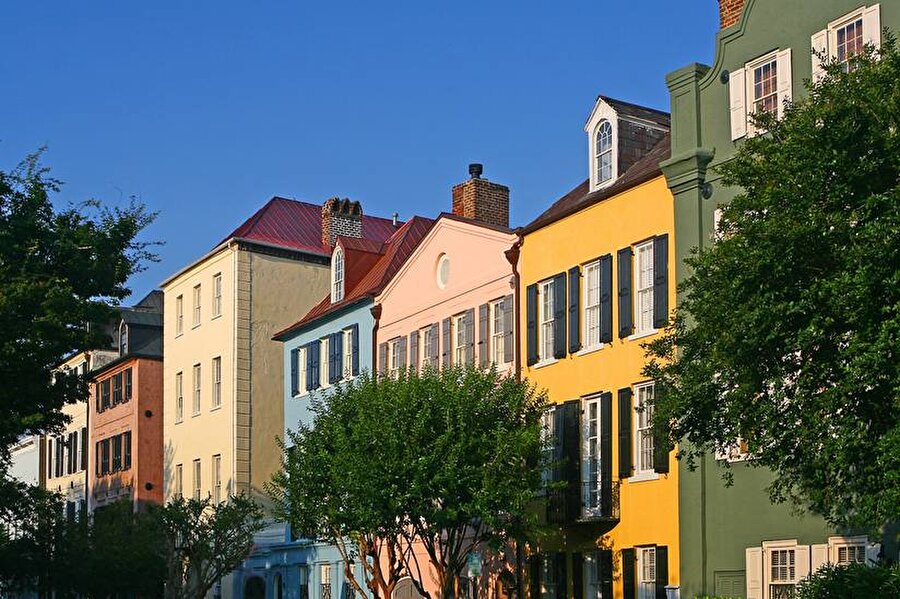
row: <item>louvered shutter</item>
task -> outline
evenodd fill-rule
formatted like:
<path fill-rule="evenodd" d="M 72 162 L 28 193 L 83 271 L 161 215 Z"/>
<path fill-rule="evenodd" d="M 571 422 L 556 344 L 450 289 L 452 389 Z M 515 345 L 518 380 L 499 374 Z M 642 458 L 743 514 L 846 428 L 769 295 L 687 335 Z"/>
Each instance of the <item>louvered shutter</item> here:
<path fill-rule="evenodd" d="M 504 362 L 509 363 L 514 360 L 514 355 L 516 338 L 514 336 L 514 295 L 507 295 L 503 300 L 502 304 L 503 314 L 504 338 Z"/>
<path fill-rule="evenodd" d="M 344 335 L 342 330 L 330 336 L 329 349 L 333 356 L 333 365 L 330 365 L 329 374 L 329 382 L 333 384 L 339 382 L 343 377 L 343 343 Z"/>
<path fill-rule="evenodd" d="M 825 75 L 824 64 L 824 60 L 829 56 L 828 49 L 828 34 L 827 29 L 817 32 L 811 36 L 811 48 L 812 82 L 816 83 Z"/>
<path fill-rule="evenodd" d="M 618 449 L 619 459 L 619 478 L 624 479 L 630 477 L 633 471 L 632 440 L 632 389 L 630 387 L 618 389 L 618 401 L 619 405 L 618 420 L 619 426 L 618 433 L 619 445 Z"/>
<path fill-rule="evenodd" d="M 527 365 L 530 366 L 538 362 L 537 315 L 537 284 L 532 284 L 526 287 L 526 319 L 527 323 L 526 338 L 526 345 Z"/>
<path fill-rule="evenodd" d="M 810 550 L 810 569 L 813 573 L 823 566 L 829 563 L 829 548 L 828 544 L 817 544 L 815 545 L 811 545 Z"/>
<path fill-rule="evenodd" d="M 607 518 L 613 516 L 612 489 L 612 393 L 605 392 L 600 395 L 600 451 L 601 515 Z"/>
<path fill-rule="evenodd" d="M 554 308 L 554 320 L 553 324 L 554 336 L 553 356 L 558 359 L 565 358 L 567 354 L 566 347 L 566 315 L 567 311 L 566 302 L 566 273 L 560 273 L 553 278 Z"/>
<path fill-rule="evenodd" d="M 581 516 L 582 505 L 581 462 L 582 441 L 581 434 L 581 399 L 569 400 L 563 404 L 564 416 L 563 449 L 564 462 L 563 467 L 564 478 L 566 482 L 565 515 L 566 522 L 572 523 Z"/>
<path fill-rule="evenodd" d="M 667 546 L 658 545 L 656 548 L 656 586 L 655 593 L 656 599 L 667 599 L 666 590 L 668 583 L 668 551 Z"/>
<path fill-rule="evenodd" d="M 601 343 L 611 343 L 613 338 L 612 325 L 612 256 L 608 254 L 601 257 L 599 262 L 600 274 L 600 339 Z"/>
<path fill-rule="evenodd" d="M 402 336 L 396 341 L 399 345 L 399 367 L 404 370 L 407 366 L 407 340 L 406 336 Z"/>
<path fill-rule="evenodd" d="M 88 439 L 87 428 L 83 427 L 81 430 L 81 448 L 80 452 L 81 456 L 80 469 L 83 470 L 87 470 L 88 452 Z"/>
<path fill-rule="evenodd" d="M 291 384 L 291 395 L 295 396 L 299 394 L 299 348 L 295 348 L 290 351 L 290 362 Z"/>
<path fill-rule="evenodd" d="M 653 466 L 654 471 L 661 474 L 665 474 L 669 472 L 669 454 L 672 449 L 669 439 L 668 431 L 663 427 L 654 424 L 652 433 L 654 437 Z M 659 400 L 664 392 L 660 385 L 656 385 L 654 391 L 654 401 Z"/>
<path fill-rule="evenodd" d="M 442 365 L 446 368 L 450 366 L 452 361 L 451 330 L 451 318 L 445 318 L 442 322 Z"/>
<path fill-rule="evenodd" d="M 865 9 L 863 13 L 863 43 L 873 45 L 876 49 L 880 49 L 881 45 L 881 34 L 880 5 L 876 4 Z"/>
<path fill-rule="evenodd" d="M 386 374 L 387 372 L 388 347 L 388 343 L 384 342 L 384 343 L 379 344 L 379 374 Z"/>
<path fill-rule="evenodd" d="M 761 547 L 752 547 L 745 550 L 746 594 L 746 599 L 763 599 L 763 566 L 762 551 Z"/>
<path fill-rule="evenodd" d="M 799 581 L 803 580 L 809 576 L 810 572 L 810 547 L 807 545 L 799 545 L 795 547 L 795 566 L 796 580 Z"/>
<path fill-rule="evenodd" d="M 746 81 L 746 72 L 744 68 L 740 68 L 731 72 L 729 76 L 729 93 L 730 115 L 731 137 L 733 141 L 741 138 L 747 135 Z"/>
<path fill-rule="evenodd" d="M 479 321 L 478 325 L 479 351 L 480 364 L 483 369 L 489 367 L 491 359 L 490 353 L 489 316 L 490 308 L 489 304 L 481 304 L 478 309 Z"/>
<path fill-rule="evenodd" d="M 471 308 L 465 312 L 463 320 L 463 326 L 465 326 L 465 337 L 467 344 L 465 355 L 466 356 L 465 360 L 467 365 L 474 365 L 475 361 L 475 313 L 474 308 Z"/>
<path fill-rule="evenodd" d="M 580 328 L 580 284 L 581 275 L 579 266 L 576 266 L 569 269 L 568 274 L 568 329 L 569 353 L 575 353 L 581 349 Z"/>
<path fill-rule="evenodd" d="M 419 333 L 417 329 L 409 334 L 409 366 L 418 371 L 419 357 Z"/>
<path fill-rule="evenodd" d="M 52 438 L 47 438 L 47 477 L 52 479 L 53 475 L 53 442 Z"/>
<path fill-rule="evenodd" d="M 557 597 L 563 597 L 567 596 L 567 578 L 566 555 L 564 552 L 553 553 L 554 561 L 553 565 L 555 572 L 555 576 L 557 588 Z"/>
<path fill-rule="evenodd" d="M 573 583 L 572 596 L 575 599 L 584 599 L 584 590 L 583 586 L 584 572 L 584 558 L 582 552 L 572 552 L 572 579 Z"/>
<path fill-rule="evenodd" d="M 653 299 L 654 303 L 653 308 L 654 328 L 664 328 L 668 323 L 668 234 L 654 237 L 653 246 L 654 264 Z"/>
<path fill-rule="evenodd" d="M 556 483 L 565 481 L 565 464 L 564 441 L 566 426 L 566 413 L 564 404 L 555 407 L 551 413 L 553 420 L 553 434 L 552 443 L 551 474 L 550 481 Z M 567 490 L 554 489 L 550 494 L 550 499 L 547 505 L 547 521 L 554 524 L 564 524 L 566 520 L 565 514 Z"/>
<path fill-rule="evenodd" d="M 623 596 L 626 599 L 636 599 L 636 580 L 635 578 L 636 572 L 635 551 L 632 547 L 621 550 L 622 566 Z"/>
<path fill-rule="evenodd" d="M 353 376 L 357 376 L 360 371 L 359 338 L 359 324 L 354 324 L 350 327 L 352 347 L 351 368 L 351 372 Z"/>
<path fill-rule="evenodd" d="M 782 119 L 784 108 L 784 101 L 792 101 L 792 56 L 791 49 L 789 48 L 777 53 L 777 75 L 778 97 L 778 117 Z"/>
<path fill-rule="evenodd" d="M 432 345 L 430 349 L 430 353 L 431 363 L 436 367 L 438 366 L 439 354 L 439 346 L 438 341 L 439 331 L 439 327 L 438 323 L 434 323 L 431 325 L 432 329 Z"/>
<path fill-rule="evenodd" d="M 619 250 L 617 254 L 618 270 L 618 290 L 619 338 L 625 338 L 631 335 L 633 330 L 632 271 L 632 250 L 630 246 Z"/>
<path fill-rule="evenodd" d="M 599 578 L 601 589 L 603 599 L 609 598 L 613 598 L 613 580 L 614 576 L 613 565 L 613 554 L 612 550 L 602 549 L 599 552 Z"/>
<path fill-rule="evenodd" d="M 94 383 L 95 398 L 96 406 L 96 412 L 99 413 L 102 411 L 101 401 L 100 386 L 98 383 Z"/>
<path fill-rule="evenodd" d="M 311 341 L 307 346 L 307 357 L 308 361 L 307 376 L 307 390 L 313 390 L 319 388 L 320 384 L 320 362 L 321 358 L 320 354 L 321 348 L 321 344 L 319 340 Z"/>

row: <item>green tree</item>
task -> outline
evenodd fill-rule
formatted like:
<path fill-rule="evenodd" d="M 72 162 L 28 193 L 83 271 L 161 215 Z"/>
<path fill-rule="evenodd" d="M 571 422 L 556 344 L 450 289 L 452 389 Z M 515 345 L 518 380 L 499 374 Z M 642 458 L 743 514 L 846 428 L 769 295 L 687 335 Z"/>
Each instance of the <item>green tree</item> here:
<path fill-rule="evenodd" d="M 226 502 L 216 504 L 210 497 L 201 500 L 177 498 L 154 510 L 165 539 L 166 575 L 165 596 L 170 599 L 203 599 L 217 581 L 240 565 L 250 554 L 253 548 L 255 535 L 265 527 L 263 510 L 255 501 L 243 495 L 228 497 Z"/>
<path fill-rule="evenodd" d="M 859 599 L 900 597 L 900 567 L 896 564 L 866 564 L 853 563 L 844 565 L 826 565 L 801 582 L 797 591 L 797 599 Z"/>
<path fill-rule="evenodd" d="M 683 282 L 681 303 L 666 336 L 648 345 L 651 360 L 645 372 L 660 381 L 662 391 L 655 403 L 655 421 L 682 444 L 681 454 L 690 467 L 700 453 L 728 449 L 739 438 L 747 442 L 753 465 L 770 468 L 777 474 L 769 489 L 773 501 L 792 501 L 824 516 L 833 524 L 878 527 L 900 515 L 900 361 L 896 358 L 900 340 L 900 56 L 894 38 L 887 33 L 880 53 L 871 49 L 852 61 L 850 70 L 831 64 L 826 79 L 808 87 L 809 96 L 786 107 L 782 120 L 764 114 L 758 124 L 770 133 L 745 140 L 732 160 L 721 168 L 725 184 L 742 190 L 722 211 L 716 242 L 686 260 L 692 274 Z"/>
<path fill-rule="evenodd" d="M 399 578 L 409 575 L 421 594 L 430 596 L 423 583 L 432 572 L 437 576 L 443 598 L 454 597 L 469 553 L 522 530 L 531 516 L 527 509 L 541 487 L 541 417 L 546 407 L 546 397 L 525 383 L 477 368 L 401 372 L 397 378 L 363 376 L 313 404 L 314 423 L 290 434 L 284 471 L 274 479 L 273 492 L 286 508 L 286 516 L 299 530 L 343 547 L 348 538 L 354 551 L 342 550 L 348 577 L 354 576 L 350 562 L 361 561 L 365 581 L 354 581 L 358 588 L 364 585 L 377 597 L 387 597 Z M 428 561 L 420 564 L 412 545 L 421 544 Z"/>

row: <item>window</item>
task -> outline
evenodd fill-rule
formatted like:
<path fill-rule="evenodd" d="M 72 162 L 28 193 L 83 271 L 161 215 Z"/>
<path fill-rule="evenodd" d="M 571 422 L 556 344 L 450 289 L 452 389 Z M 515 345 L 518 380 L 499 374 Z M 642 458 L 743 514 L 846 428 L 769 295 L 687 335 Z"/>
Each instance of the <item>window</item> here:
<path fill-rule="evenodd" d="M 183 464 L 177 464 L 175 467 L 174 494 L 176 498 L 183 498 Z"/>
<path fill-rule="evenodd" d="M 177 372 L 175 379 L 175 423 L 183 421 L 183 410 L 184 406 L 183 397 L 183 372 Z"/>
<path fill-rule="evenodd" d="M 584 300 L 584 328 L 583 335 L 585 348 L 592 348 L 601 346 L 600 335 L 600 262 L 596 261 L 584 266 L 583 272 L 584 280 L 583 288 Z"/>
<path fill-rule="evenodd" d="M 221 474 L 221 455 L 217 454 L 212 457 L 212 475 L 213 497 L 213 501 L 217 504 L 221 502 L 221 491 L 222 487 Z"/>
<path fill-rule="evenodd" d="M 112 472 L 119 472 L 122 468 L 122 438 L 119 434 L 111 438 L 112 442 Z"/>
<path fill-rule="evenodd" d="M 778 105 L 777 72 L 778 64 L 774 56 L 752 69 L 752 93 L 751 97 L 753 110 L 752 113 L 773 112 L 777 112 Z"/>
<path fill-rule="evenodd" d="M 556 442 L 555 419 L 555 415 L 556 407 L 551 405 L 542 415 L 542 448 L 543 462 L 545 466 L 542 472 L 542 479 L 545 486 L 553 481 L 553 474 L 555 449 L 554 444 Z"/>
<path fill-rule="evenodd" d="M 793 597 L 796 583 L 796 553 L 795 549 L 770 549 L 769 554 L 770 574 L 769 599 L 788 599 Z"/>
<path fill-rule="evenodd" d="M 197 284 L 193 289 L 193 319 L 192 323 L 194 327 L 199 326 L 201 319 L 201 285 Z"/>
<path fill-rule="evenodd" d="M 469 343 L 466 333 L 466 323 L 465 314 L 461 314 L 453 317 L 454 345 L 454 365 L 460 366 L 466 364 L 466 355 Z"/>
<path fill-rule="evenodd" d="M 324 337 L 320 341 L 319 378 L 319 387 L 327 387 L 329 384 L 329 370 L 328 337 Z"/>
<path fill-rule="evenodd" d="M 128 402 L 132 397 L 132 370 L 133 369 L 129 368 L 124 371 L 124 396 L 123 401 Z"/>
<path fill-rule="evenodd" d="M 550 556 L 543 556 L 541 559 L 541 580 L 540 599 L 557 599 L 557 573 L 553 561 Z"/>
<path fill-rule="evenodd" d="M 394 339 L 388 342 L 388 375 L 396 378 L 399 374 L 400 368 L 400 343 L 399 339 Z"/>
<path fill-rule="evenodd" d="M 221 273 L 218 273 L 213 276 L 213 298 L 212 317 L 214 318 L 222 315 L 222 277 Z"/>
<path fill-rule="evenodd" d="M 736 140 L 749 134 L 753 135 L 763 132 L 756 128 L 752 116 L 764 112 L 769 112 L 780 118 L 783 113 L 784 104 L 792 99 L 792 76 L 791 49 L 779 50 L 761 57 L 730 73 L 728 80 L 732 139 Z"/>
<path fill-rule="evenodd" d="M 201 397 L 201 365 L 196 363 L 193 367 L 193 371 L 192 386 L 193 392 L 192 396 L 193 400 L 192 405 L 192 415 L 195 416 L 200 413 Z"/>
<path fill-rule="evenodd" d="M 87 444 L 88 436 L 86 427 L 82 427 L 80 440 L 79 453 L 80 470 L 87 470 L 88 448 Z"/>
<path fill-rule="evenodd" d="M 343 356 L 342 360 L 343 374 L 343 379 L 350 379 L 353 374 L 352 370 L 353 354 L 353 331 L 349 329 L 343 331 L 343 340 L 342 344 L 343 350 Z"/>
<path fill-rule="evenodd" d="M 124 355 L 128 353 L 129 350 L 128 345 L 128 331 L 129 327 L 122 322 L 120 329 L 119 350 L 120 355 Z"/>
<path fill-rule="evenodd" d="M 836 32 L 837 52 L 837 60 L 844 64 L 845 68 L 849 70 L 849 62 L 852 57 L 862 52 L 863 48 L 863 21 L 861 15 L 853 19 L 849 22 L 838 28 Z"/>
<path fill-rule="evenodd" d="M 837 565 L 844 565 L 852 563 L 865 563 L 866 559 L 865 554 L 865 545 L 858 544 L 854 545 L 837 546 Z"/>
<path fill-rule="evenodd" d="M 655 599 L 656 595 L 656 547 L 642 547 L 638 549 L 638 567 L 637 571 L 638 577 L 638 599 Z"/>
<path fill-rule="evenodd" d="M 110 439 L 105 439 L 100 442 L 100 452 L 101 456 L 100 465 L 101 465 L 100 474 L 103 475 L 110 473 Z"/>
<path fill-rule="evenodd" d="M 201 490 L 201 461 L 197 459 L 193 461 L 193 498 L 199 501 Z"/>
<path fill-rule="evenodd" d="M 111 384 L 110 379 L 105 379 L 107 380 L 102 381 L 101 386 L 102 399 L 101 406 L 101 411 L 110 408 L 110 392 Z"/>
<path fill-rule="evenodd" d="M 420 330 L 421 348 L 419 354 L 421 357 L 421 364 L 422 368 L 428 367 L 433 368 L 437 368 L 436 356 L 438 355 L 437 344 L 437 338 L 436 327 L 430 326 Z"/>
<path fill-rule="evenodd" d="M 599 398 L 584 399 L 584 430 L 582 434 L 583 442 L 582 476 L 583 484 L 583 491 L 582 502 L 585 516 L 597 514 L 601 510 L 600 448 Z"/>
<path fill-rule="evenodd" d="M 636 400 L 635 411 L 637 412 L 635 420 L 635 453 L 636 459 L 635 474 L 653 473 L 653 463 L 654 449 L 652 423 L 652 401 L 654 393 L 654 383 L 646 383 L 635 387 L 635 394 Z"/>
<path fill-rule="evenodd" d="M 495 364 L 499 365 L 506 363 L 505 353 L 504 303 L 501 299 L 490 304 L 490 338 L 489 336 L 491 361 Z"/>
<path fill-rule="evenodd" d="M 445 254 L 441 254 L 438 260 L 436 271 L 436 278 L 437 284 L 440 289 L 445 289 L 449 281 L 450 269 L 450 262 L 449 257 Z"/>
<path fill-rule="evenodd" d="M 539 357 L 540 361 L 548 361 L 553 359 L 554 339 L 554 281 L 551 279 L 540 284 L 540 313 L 539 315 L 540 327 L 539 333 L 540 337 L 540 352 Z"/>
<path fill-rule="evenodd" d="M 338 302 L 342 300 L 344 296 L 344 255 L 341 248 L 337 247 L 334 252 L 332 262 L 331 299 L 332 303 Z"/>
<path fill-rule="evenodd" d="M 321 599 L 332 599 L 332 589 L 331 564 L 323 564 L 320 566 L 321 586 Z"/>
<path fill-rule="evenodd" d="M 653 240 L 635 246 L 635 277 L 636 289 L 634 310 L 636 315 L 635 322 L 635 336 L 653 332 L 654 294 L 654 269 L 653 265 L 654 259 Z"/>
<path fill-rule="evenodd" d="M 305 346 L 297 349 L 298 373 L 298 394 L 302 394 L 306 392 L 307 386 L 307 361 L 306 357 L 308 349 Z"/>
<path fill-rule="evenodd" d="M 183 295 L 176 296 L 176 315 L 175 319 L 176 335 L 181 335 L 183 332 L 183 326 L 184 322 L 183 315 Z"/>
<path fill-rule="evenodd" d="M 128 470 L 131 468 L 132 458 L 132 453 L 131 440 L 132 434 L 130 430 L 122 434 L 123 456 L 122 470 Z"/>
<path fill-rule="evenodd" d="M 613 178 L 612 165 L 613 152 L 612 143 L 613 136 L 612 127 L 608 120 L 604 120 L 599 125 L 596 132 L 595 138 L 596 184 L 600 185 L 609 181 Z"/>
<path fill-rule="evenodd" d="M 113 376 L 113 405 L 117 405 L 122 402 L 122 374 L 118 373 Z"/>
<path fill-rule="evenodd" d="M 823 59 L 835 59 L 846 71 L 853 70 L 853 57 L 859 55 L 867 44 L 880 49 L 881 36 L 880 5 L 864 6 L 830 23 L 826 29 L 812 35 L 811 41 L 812 53 L 812 77 L 814 82 L 819 80 L 824 74 Z"/>
<path fill-rule="evenodd" d="M 212 408 L 217 408 L 221 406 L 222 394 L 222 382 L 221 361 L 221 357 L 215 357 L 212 361 Z"/>

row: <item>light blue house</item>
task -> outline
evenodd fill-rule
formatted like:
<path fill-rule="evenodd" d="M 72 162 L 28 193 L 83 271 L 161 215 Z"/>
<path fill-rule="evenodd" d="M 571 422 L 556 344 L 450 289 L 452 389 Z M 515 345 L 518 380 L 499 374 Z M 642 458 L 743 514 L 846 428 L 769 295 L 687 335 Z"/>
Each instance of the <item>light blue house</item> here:
<path fill-rule="evenodd" d="M 402 225 L 384 244 L 356 238 L 338 236 L 331 262 L 331 293 L 295 324 L 275 335 L 274 339 L 283 343 L 285 420 L 286 430 L 296 429 L 299 423 L 312 424 L 311 404 L 313 396 L 327 395 L 335 385 L 373 369 L 373 350 L 375 343 L 374 297 L 382 290 L 431 228 L 433 220 L 415 217 Z M 276 528 L 255 550 L 236 573 L 234 584 L 245 596 L 272 599 L 349 599 L 353 594 L 344 573 L 343 561 L 336 547 L 309 539 L 295 538 L 288 525 Z M 357 566 L 357 580 L 362 580 L 362 566 Z"/>

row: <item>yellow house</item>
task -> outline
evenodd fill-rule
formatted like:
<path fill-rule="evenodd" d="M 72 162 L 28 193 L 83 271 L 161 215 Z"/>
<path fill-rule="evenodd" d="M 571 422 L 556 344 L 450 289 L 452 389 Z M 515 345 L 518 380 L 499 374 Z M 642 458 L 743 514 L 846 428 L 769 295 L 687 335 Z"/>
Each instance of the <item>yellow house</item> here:
<path fill-rule="evenodd" d="M 641 374 L 646 359 L 642 344 L 657 336 L 675 302 L 674 276 L 673 201 L 658 164 L 669 156 L 669 114 L 600 96 L 586 124 L 590 177 L 525 227 L 511 253 L 519 284 L 520 367 L 522 376 L 547 391 L 554 408 L 545 421 L 554 464 L 547 476 L 555 483 L 546 500 L 546 521 L 554 532 L 532 547 L 530 574 L 532 599 L 579 597 L 587 599 L 656 599 L 678 585 L 679 553 L 677 464 L 673 452 L 655 441 L 645 406 L 654 395 L 654 383 Z"/>

